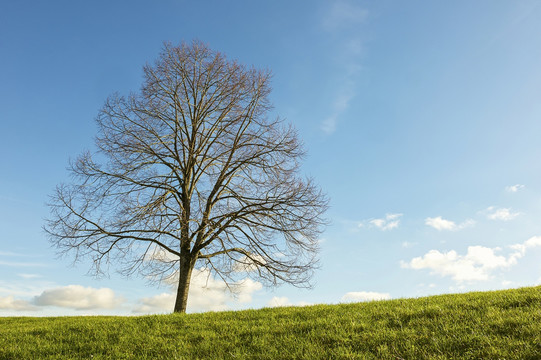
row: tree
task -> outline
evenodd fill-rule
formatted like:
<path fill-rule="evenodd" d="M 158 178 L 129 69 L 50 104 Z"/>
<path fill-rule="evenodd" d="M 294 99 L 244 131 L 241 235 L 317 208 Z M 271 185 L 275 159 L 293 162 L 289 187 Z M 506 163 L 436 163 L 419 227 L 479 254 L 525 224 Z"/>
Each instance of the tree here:
<path fill-rule="evenodd" d="M 210 269 L 227 283 L 238 277 L 239 265 L 270 286 L 284 282 L 299 286 L 309 286 L 309 280 L 317 264 L 318 237 L 326 221 L 322 217 L 329 201 L 311 179 L 301 177 L 299 167 L 304 151 L 294 128 L 279 119 L 269 120 L 270 72 L 245 67 L 198 42 L 176 46 L 165 44 L 157 61 L 144 67 L 144 81 L 140 92 L 126 97 L 115 94 L 109 97 L 97 117 L 98 132 L 95 153 L 85 152 L 69 165 L 73 183 L 59 185 L 50 201 L 51 215 L 45 227 L 51 242 L 61 254 L 74 254 L 75 260 L 89 256 L 95 275 L 103 275 L 113 262 L 125 276 L 136 272 L 161 280 L 174 278 L 178 283 L 174 312 L 185 312 L 192 271 L 197 263 Z"/>

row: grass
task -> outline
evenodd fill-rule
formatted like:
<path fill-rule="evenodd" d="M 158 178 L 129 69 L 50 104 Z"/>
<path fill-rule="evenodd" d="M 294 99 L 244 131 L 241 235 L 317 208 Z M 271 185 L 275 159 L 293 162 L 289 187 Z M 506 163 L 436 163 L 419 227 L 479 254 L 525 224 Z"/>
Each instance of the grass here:
<path fill-rule="evenodd" d="M 402 299 L 364 303 L 283 308 L 181 315 L 177 314 L 134 317 L 64 317 L 34 318 L 16 317 L 0 318 L 0 359 L 458 359 L 541 359 L 541 286 L 511 290 L 435 296 L 415 299 Z"/>

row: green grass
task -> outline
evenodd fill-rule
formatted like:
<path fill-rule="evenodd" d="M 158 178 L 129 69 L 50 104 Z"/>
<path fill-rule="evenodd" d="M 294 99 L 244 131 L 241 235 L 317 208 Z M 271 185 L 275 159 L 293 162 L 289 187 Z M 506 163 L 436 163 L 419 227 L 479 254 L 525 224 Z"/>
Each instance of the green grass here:
<path fill-rule="evenodd" d="M 181 315 L 164 315 L 133 317 L 98 317 L 0 318 L 0 359 L 273 359 L 541 359 L 541 286 L 511 290 L 445 295 L 414 299 L 402 299 L 364 303 L 336 305 L 323 305 L 228 312 Z"/>

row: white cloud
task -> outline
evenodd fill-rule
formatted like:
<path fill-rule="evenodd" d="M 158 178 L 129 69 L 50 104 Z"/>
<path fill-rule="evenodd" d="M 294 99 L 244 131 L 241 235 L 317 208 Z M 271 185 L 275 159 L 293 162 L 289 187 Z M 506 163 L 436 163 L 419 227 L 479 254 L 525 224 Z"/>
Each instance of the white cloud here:
<path fill-rule="evenodd" d="M 287 297 L 278 297 L 276 296 L 267 302 L 267 307 L 273 307 L 294 306 L 308 306 L 313 304 L 304 301 L 300 301 L 296 303 L 292 303 Z"/>
<path fill-rule="evenodd" d="M 528 239 L 528 240 L 521 244 L 514 244 L 509 247 L 517 252 L 513 254 L 517 259 L 525 255 L 527 250 L 533 248 L 537 247 L 541 247 L 541 236 L 535 236 Z"/>
<path fill-rule="evenodd" d="M 139 313 L 157 313 L 162 312 L 171 313 L 174 307 L 175 297 L 174 293 L 164 293 L 150 297 L 143 298 L 139 300 L 140 304 L 132 312 Z"/>
<path fill-rule="evenodd" d="M 27 311 L 33 311 L 38 310 L 38 308 L 34 306 L 29 302 L 24 300 L 16 299 L 12 296 L 8 296 L 6 297 L 0 297 L 0 310 L 4 310 Z"/>
<path fill-rule="evenodd" d="M 455 230 L 457 229 L 457 225 L 452 221 L 443 219 L 442 217 L 430 218 L 430 217 L 425 219 L 425 224 L 434 228 L 441 231 L 442 230 Z"/>
<path fill-rule="evenodd" d="M 460 224 L 456 224 L 454 221 L 444 219 L 440 216 L 437 217 L 433 218 L 429 217 L 425 219 L 425 224 L 439 231 L 445 230 L 452 231 L 456 231 L 468 227 L 475 225 L 475 220 L 469 219 Z"/>
<path fill-rule="evenodd" d="M 268 307 L 276 307 L 287 306 L 291 306 L 292 304 L 287 297 L 278 297 L 276 296 L 272 298 L 267 304 Z"/>
<path fill-rule="evenodd" d="M 516 212 L 512 212 L 510 208 L 497 208 L 493 206 L 489 206 L 484 212 L 489 220 L 498 220 L 507 221 L 511 220 L 520 215 L 520 213 Z"/>
<path fill-rule="evenodd" d="M 465 255 L 460 255 L 454 250 L 443 253 L 437 250 L 431 250 L 423 256 L 414 258 L 409 262 L 401 262 L 402 268 L 421 269 L 430 269 L 432 273 L 444 276 L 450 276 L 454 281 L 461 282 L 484 281 L 489 279 L 494 271 L 498 269 L 504 269 L 516 264 L 518 260 L 525 255 L 527 249 L 535 247 L 541 247 L 541 236 L 533 237 L 521 244 L 515 244 L 508 247 L 514 251 L 505 256 L 495 254 L 502 251 L 500 247 L 491 248 L 480 246 L 469 246 Z"/>
<path fill-rule="evenodd" d="M 369 223 L 376 227 L 380 228 L 384 228 L 386 224 L 386 220 L 384 219 L 375 219 L 370 221 L 369 222 Z"/>
<path fill-rule="evenodd" d="M 124 300 L 115 295 L 113 290 L 106 288 L 102 288 L 98 289 L 90 287 L 85 287 L 78 285 L 69 285 L 62 287 L 43 291 L 42 294 L 34 298 L 34 304 L 40 306 L 53 306 L 69 308 L 79 310 L 102 309 L 111 309 L 117 307 Z"/>
<path fill-rule="evenodd" d="M 247 278 L 236 283 L 230 284 L 229 289 L 221 279 L 216 279 L 211 275 L 210 270 L 202 268 L 198 270 L 194 268 L 188 301 L 188 306 L 191 311 L 205 311 L 209 310 L 216 311 L 224 310 L 229 308 L 227 304 L 232 302 L 249 303 L 252 299 L 252 294 L 256 291 L 262 289 L 262 284 Z"/>
<path fill-rule="evenodd" d="M 524 188 L 525 186 L 521 184 L 514 184 L 516 185 L 508 186 L 505 189 L 506 191 L 511 193 L 515 193 Z"/>
<path fill-rule="evenodd" d="M 451 276 L 454 280 L 459 282 L 466 281 L 476 281 L 487 280 L 489 276 L 490 270 L 494 269 L 494 265 L 504 266 L 508 265 L 504 256 L 496 256 L 493 249 L 476 246 L 468 247 L 468 253 L 464 256 L 458 255 L 456 251 L 452 250 L 443 254 L 437 250 L 431 250 L 423 256 L 414 258 L 408 263 L 402 263 L 402 267 L 416 269 L 430 269 L 434 273 L 444 276 Z"/>
<path fill-rule="evenodd" d="M 230 309 L 230 305 L 242 303 L 248 303 L 252 301 L 253 293 L 263 288 L 262 284 L 251 279 L 247 278 L 227 286 L 223 281 L 212 276 L 209 269 L 202 268 L 193 270 L 188 299 L 188 311 L 192 312 L 209 311 L 221 311 Z M 169 312 L 173 311 L 176 292 L 171 293 L 164 293 L 151 297 L 141 299 L 139 305 L 132 311 L 138 313 L 148 313 Z M 176 290 L 174 277 L 171 282 L 172 288 Z"/>
<path fill-rule="evenodd" d="M 537 247 L 541 246 L 541 236 L 535 236 L 530 238 L 523 244 L 527 247 L 525 248 L 530 248 Z"/>
<path fill-rule="evenodd" d="M 367 292 L 363 291 L 361 292 L 348 292 L 341 298 L 341 302 L 359 302 L 379 300 L 386 300 L 391 298 L 390 293 Z"/>
<path fill-rule="evenodd" d="M 252 258 L 248 258 L 247 256 L 244 256 L 238 261 L 233 264 L 233 271 L 238 272 L 252 272 L 257 271 L 258 267 L 258 263 L 261 264 L 266 264 L 265 260 L 262 256 L 258 255 L 252 255 Z"/>
<path fill-rule="evenodd" d="M 366 222 L 371 226 L 378 228 L 384 231 L 394 229 L 398 227 L 400 223 L 400 218 L 404 215 L 399 213 L 393 214 L 386 214 L 385 218 L 380 218 L 376 219 L 366 220 L 358 224 L 358 227 L 363 227 Z"/>

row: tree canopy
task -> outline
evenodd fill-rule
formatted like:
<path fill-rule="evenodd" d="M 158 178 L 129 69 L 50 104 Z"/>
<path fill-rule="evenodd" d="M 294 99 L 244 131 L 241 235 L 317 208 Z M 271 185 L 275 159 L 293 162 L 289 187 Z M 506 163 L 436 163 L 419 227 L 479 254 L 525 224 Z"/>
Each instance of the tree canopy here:
<path fill-rule="evenodd" d="M 144 66 L 144 82 L 139 92 L 124 96 L 114 94 L 108 98 L 97 117 L 96 151 L 83 153 L 69 165 L 72 182 L 59 185 L 50 202 L 51 215 L 45 227 L 51 241 L 61 252 L 92 259 L 94 274 L 103 274 L 111 263 L 126 275 L 136 272 L 162 280 L 173 278 L 178 285 L 174 312 L 186 311 L 191 274 L 196 265 L 206 267 L 227 282 L 234 281 L 241 270 L 271 286 L 283 282 L 306 287 L 317 263 L 318 237 L 325 223 L 324 215 L 328 200 L 313 180 L 300 175 L 300 164 L 305 152 L 294 127 L 279 118 L 270 118 L 270 72 L 244 66 L 199 42 L 175 46 L 166 43 L 156 62 Z"/>

